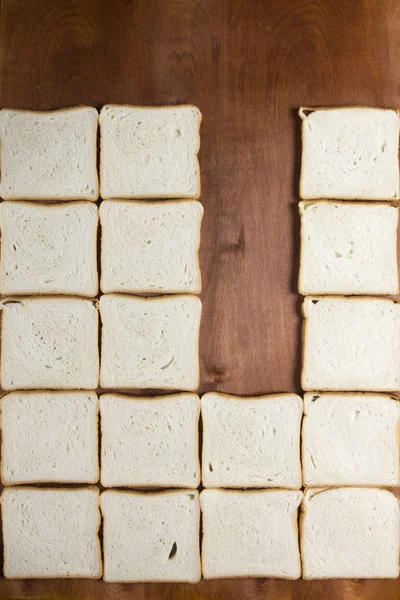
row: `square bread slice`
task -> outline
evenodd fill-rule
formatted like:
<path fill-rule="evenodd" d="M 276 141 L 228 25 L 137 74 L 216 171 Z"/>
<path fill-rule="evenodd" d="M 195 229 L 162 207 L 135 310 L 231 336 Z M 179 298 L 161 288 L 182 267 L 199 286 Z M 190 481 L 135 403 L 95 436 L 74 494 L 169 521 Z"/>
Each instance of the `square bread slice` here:
<path fill-rule="evenodd" d="M 400 401 L 396 397 L 380 394 L 308 394 L 304 398 L 305 413 L 302 426 L 302 460 L 304 485 L 321 487 L 326 486 L 400 486 L 400 480 Z"/>
<path fill-rule="evenodd" d="M 10 485 L 32 483 L 96 483 L 99 478 L 98 449 L 98 398 L 94 392 L 12 392 L 1 397 L 1 428 L 2 436 L 1 457 L 1 478 L 3 485 Z"/>
<path fill-rule="evenodd" d="M 66 489 L 54 488 L 18 487 L 20 488 L 5 488 L 1 497 L 4 552 L 4 576 L 8 579 L 77 578 L 100 578 L 102 574 L 101 548 L 98 533 L 100 524 L 99 491 L 96 487 Z"/>
<path fill-rule="evenodd" d="M 79 295 L 93 297 L 98 293 L 97 252 L 98 209 L 95 204 L 87 202 L 41 205 L 24 202 L 6 201 L 0 204 L 1 257 L 0 262 L 0 293 L 4 295 L 55 294 Z"/>
<path fill-rule="evenodd" d="M 389 204 L 321 202 L 301 202 L 299 206 L 301 218 L 301 244 L 299 286 L 299 292 L 304 295 L 345 294 L 349 295 L 376 294 L 399 294 L 399 282 L 397 260 L 397 244 L 398 208 Z"/>
<path fill-rule="evenodd" d="M 189 295 L 163 296 L 147 298 L 121 295 L 103 295 L 99 301 L 102 324 L 102 353 L 100 375 L 100 384 L 102 388 L 120 389 L 139 388 L 196 391 L 199 385 L 199 332 L 201 312 L 201 303 L 198 297 Z"/>
<path fill-rule="evenodd" d="M 304 199 L 329 199 L 396 200 L 400 198 L 399 183 L 399 114 L 398 110 L 366 107 L 342 107 L 340 108 L 301 108 L 299 114 L 302 120 L 302 159 L 300 183 L 300 196 Z"/>
<path fill-rule="evenodd" d="M 198 253 L 200 242 L 200 231 L 203 214 L 203 207 L 198 201 L 186 201 L 147 202 L 125 201 L 104 201 L 100 207 L 100 216 L 102 232 L 101 241 L 101 260 L 102 264 L 101 287 L 103 293 L 117 292 L 134 293 L 192 293 L 197 294 L 201 292 L 201 277 Z"/>
<path fill-rule="evenodd" d="M 301 575 L 297 520 L 298 511 L 303 495 L 301 491 L 288 490 L 228 491 L 216 490 L 202 490 L 200 498 L 203 528 L 202 555 L 202 570 L 204 579 L 242 577 L 277 577 L 285 579 L 298 579 Z"/>
<path fill-rule="evenodd" d="M 83 106 L 46 112 L 24 110 L 4 109 L 0 111 L 0 135 L 1 157 L 0 196 L 7 200 L 97 200 L 99 193 L 99 186 L 97 172 L 97 138 L 98 114 L 95 108 Z"/>
<path fill-rule="evenodd" d="M 353 488 L 318 489 L 305 491 L 300 522 L 301 553 L 304 579 L 344 578 L 348 579 L 385 578 L 395 578 L 399 577 L 400 521 L 399 502 L 397 497 L 387 490 L 372 488 Z"/>
<path fill-rule="evenodd" d="M 55 297 L 38 297 L 34 298 L 10 298 L 0 302 L 1 318 L 1 365 L 0 376 L 1 386 L 5 391 L 36 389 L 94 389 L 98 387 L 99 371 L 98 330 L 98 313 L 95 301 L 75 298 Z"/>
<path fill-rule="evenodd" d="M 102 199 L 129 198 L 198 198 L 200 194 L 200 171 L 197 156 L 200 146 L 199 132 L 201 120 L 201 114 L 198 108 L 189 105 L 154 107 L 146 107 L 122 105 L 105 105 L 101 110 L 99 119 L 101 138 L 100 169 L 101 195 Z"/>
<path fill-rule="evenodd" d="M 186 582 L 197 583 L 201 577 L 201 571 L 199 541 L 200 516 L 199 497 L 197 490 L 154 493 L 142 493 L 109 490 L 102 493 L 100 497 L 103 525 L 104 580 L 108 582 Z"/>
<path fill-rule="evenodd" d="M 201 408 L 203 429 L 202 470 L 202 482 L 204 487 L 225 488 L 271 487 L 300 488 L 302 484 L 300 457 L 300 429 L 303 410 L 302 399 L 294 394 L 284 394 L 256 397 L 241 397 L 212 392 L 204 394 L 201 400 Z"/>
<path fill-rule="evenodd" d="M 303 355 L 302 388 L 307 391 L 398 391 L 400 387 L 400 304 L 388 299 L 368 297 L 361 298 L 323 297 L 307 297 L 303 303 L 304 328 L 303 333 Z"/>
<path fill-rule="evenodd" d="M 158 397 L 136 397 L 111 394 L 102 395 L 100 401 L 102 443 L 101 441 L 101 482 L 104 487 L 168 487 L 197 488 L 200 482 L 200 473 L 198 439 L 198 427 L 200 408 L 199 396 L 193 394 L 181 394 Z"/>

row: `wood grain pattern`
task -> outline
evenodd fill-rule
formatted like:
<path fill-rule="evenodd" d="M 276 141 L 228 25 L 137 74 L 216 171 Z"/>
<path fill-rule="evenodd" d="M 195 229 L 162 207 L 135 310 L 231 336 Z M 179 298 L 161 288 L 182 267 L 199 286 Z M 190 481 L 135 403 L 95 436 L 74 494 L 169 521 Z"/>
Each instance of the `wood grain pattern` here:
<path fill-rule="evenodd" d="M 204 216 L 201 256 L 204 285 L 201 345 L 202 391 L 214 389 L 241 394 L 299 391 L 300 352 L 300 300 L 296 292 L 299 231 L 296 202 L 299 168 L 299 125 L 294 112 L 300 104 L 319 105 L 363 104 L 400 107 L 400 3 L 395 0 L 74 0 L 2 0 L 1 9 L 0 106 L 47 109 L 82 103 L 99 107 L 106 102 L 141 104 L 194 103 L 203 113 L 201 160 Z M 184 599 L 243 600 L 344 600 L 399 600 L 399 581 L 290 582 L 269 580 L 203 581 L 198 585 L 110 585 L 100 581 L 66 580 L 11 582 L 1 579 L 0 598 L 180 600 Z"/>

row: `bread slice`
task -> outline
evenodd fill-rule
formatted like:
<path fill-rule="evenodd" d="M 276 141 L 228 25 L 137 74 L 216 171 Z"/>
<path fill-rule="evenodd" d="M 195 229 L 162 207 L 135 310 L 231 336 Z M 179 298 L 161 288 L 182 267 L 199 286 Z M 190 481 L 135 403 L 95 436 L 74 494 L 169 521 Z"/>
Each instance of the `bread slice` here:
<path fill-rule="evenodd" d="M 200 145 L 199 131 L 201 120 L 201 114 L 198 108 L 189 105 L 154 107 L 145 107 L 113 105 L 106 105 L 101 109 L 100 116 L 101 147 L 100 162 L 101 195 L 103 199 L 122 198 L 198 198 L 200 194 L 200 173 L 197 155 Z"/>
<path fill-rule="evenodd" d="M 5 391 L 36 389 L 94 389 L 98 386 L 99 366 L 98 339 L 98 313 L 95 301 L 82 299 L 59 297 L 37 297 L 35 298 L 10 298 L 0 302 L 0 309 L 2 314 L 1 333 L 1 369 L 0 376 L 1 386 Z"/>
<path fill-rule="evenodd" d="M 303 301 L 303 314 L 304 318 L 302 388 L 307 391 L 317 390 L 324 391 L 396 391 L 400 389 L 400 305 L 392 300 L 370 297 L 358 298 L 326 297 L 308 298 Z"/>
<path fill-rule="evenodd" d="M 395 578 L 399 577 L 400 521 L 399 502 L 395 495 L 384 489 L 352 488 L 340 488 L 307 490 L 304 496 L 300 521 L 303 579 L 346 578 L 350 579 L 367 578 Z"/>
<path fill-rule="evenodd" d="M 102 355 L 100 375 L 100 387 L 115 389 L 144 388 L 195 391 L 199 384 L 199 331 L 201 312 L 201 302 L 196 296 L 182 295 L 146 298 L 120 295 L 105 295 L 100 298 L 100 310 L 102 322 Z"/>
<path fill-rule="evenodd" d="M 287 490 L 240 491 L 202 490 L 200 498 L 203 528 L 202 555 L 202 570 L 204 579 L 240 577 L 277 577 L 287 579 L 298 579 L 301 575 L 297 520 L 298 509 L 303 495 L 301 491 Z"/>
<path fill-rule="evenodd" d="M 98 534 L 100 524 L 99 491 L 96 487 L 76 488 L 48 488 L 21 487 L 17 488 L 5 488 L 1 496 L 4 551 L 4 576 L 8 579 L 79 578 L 100 578 L 102 574 L 101 550 Z"/>
<path fill-rule="evenodd" d="M 98 398 L 94 392 L 12 392 L 2 397 L 1 402 L 2 459 L 1 466 L 1 478 L 3 485 L 10 485 L 28 483 L 96 483 L 99 478 L 98 449 Z"/>
<path fill-rule="evenodd" d="M 99 188 L 97 173 L 97 138 L 98 114 L 95 108 L 81 106 L 72 108 L 46 112 L 6 109 L 0 110 L 0 133 L 1 161 L 0 196 L 7 200 L 98 200 Z"/>
<path fill-rule="evenodd" d="M 110 394 L 102 395 L 100 401 L 102 439 L 101 452 L 101 484 L 106 487 L 178 487 L 197 488 L 200 482 L 200 469 L 198 453 L 198 427 L 200 404 L 197 394 L 183 394 L 146 398 Z"/>
<path fill-rule="evenodd" d="M 340 108 L 300 108 L 299 113 L 302 120 L 302 160 L 300 184 L 300 196 L 304 199 L 329 199 L 396 200 L 400 198 L 399 181 L 399 114 L 398 110 L 366 107 L 342 107 Z"/>
<path fill-rule="evenodd" d="M 301 202 L 299 206 L 301 218 L 301 248 L 299 282 L 299 292 L 304 295 L 343 294 L 354 295 L 373 294 L 399 294 L 399 282 L 397 262 L 397 244 L 398 208 L 388 204 L 335 202 L 318 202 Z"/>
<path fill-rule="evenodd" d="M 0 264 L 0 293 L 4 295 L 55 294 L 79 295 L 93 297 L 98 293 L 97 248 L 98 211 L 96 204 L 86 202 L 46 205 L 23 202 L 7 201 L 0 204 L 1 257 Z"/>
<path fill-rule="evenodd" d="M 199 525 L 200 517 L 199 496 L 196 490 L 185 490 L 156 493 L 140 493 L 109 490 L 101 494 L 101 509 L 103 517 L 104 580 L 108 582 L 198 582 L 201 577 L 201 571 L 199 545 Z"/>
<path fill-rule="evenodd" d="M 101 288 L 104 293 L 116 292 L 137 293 L 193 293 L 197 294 L 201 292 L 201 276 L 198 255 L 203 207 L 198 201 L 145 202 L 127 201 L 104 201 L 100 207 L 100 215 L 102 231 L 102 244 L 101 259 L 102 265 Z"/>
<path fill-rule="evenodd" d="M 366 485 L 367 486 L 400 486 L 400 480 L 400 403 L 397 398 L 381 394 L 308 394 L 304 398 L 305 414 L 302 427 L 302 460 L 304 484 L 309 487 Z"/>
<path fill-rule="evenodd" d="M 254 487 L 269 487 L 300 488 L 302 484 L 300 456 L 300 431 L 303 408 L 302 399 L 294 394 L 284 394 L 246 398 L 212 392 L 202 396 L 201 405 L 203 432 L 202 469 L 202 482 L 205 487 L 241 488 Z"/>

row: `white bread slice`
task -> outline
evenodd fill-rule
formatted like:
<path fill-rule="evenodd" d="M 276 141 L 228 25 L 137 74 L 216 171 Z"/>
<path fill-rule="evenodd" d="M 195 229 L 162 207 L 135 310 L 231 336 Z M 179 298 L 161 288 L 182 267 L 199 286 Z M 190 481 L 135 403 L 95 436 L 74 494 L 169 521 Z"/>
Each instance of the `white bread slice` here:
<path fill-rule="evenodd" d="M 101 262 L 102 262 L 101 287 L 103 293 L 117 292 L 134 293 L 201 293 L 201 277 L 198 255 L 203 207 L 198 201 L 183 201 L 147 202 L 125 201 L 104 201 L 100 207 L 100 216 L 102 231 Z"/>
<path fill-rule="evenodd" d="M 99 370 L 98 331 L 98 313 L 96 304 L 93 300 L 59 297 L 33 297 L 31 298 L 8 298 L 0 302 L 0 308 L 2 317 L 1 328 L 1 370 L 0 374 L 1 386 L 5 391 L 33 389 L 94 389 L 98 386 Z"/>
<path fill-rule="evenodd" d="M 162 296 L 148 298 L 119 295 L 103 295 L 99 301 L 102 324 L 102 355 L 100 375 L 100 384 L 102 388 L 120 389 L 139 388 L 196 391 L 199 384 L 199 332 L 201 312 L 201 303 L 198 297 L 189 295 Z"/>
<path fill-rule="evenodd" d="M 201 114 L 198 108 L 189 105 L 152 107 L 146 107 L 123 105 L 104 105 L 100 112 L 101 151 L 100 162 L 101 197 L 105 199 L 126 198 L 198 198 L 200 194 L 200 171 L 197 156 L 200 146 L 199 132 L 201 120 Z"/>
<path fill-rule="evenodd" d="M 156 493 L 140 493 L 109 490 L 102 493 L 100 499 L 103 523 L 104 580 L 108 582 L 186 582 L 197 583 L 201 577 L 199 542 L 200 514 L 198 490 L 185 490 Z"/>
<path fill-rule="evenodd" d="M 344 578 L 348 579 L 369 578 L 397 578 L 399 573 L 400 529 L 400 515 L 398 498 L 387 490 L 372 488 L 340 488 L 307 490 L 304 496 L 300 521 L 301 547 L 303 579 Z"/>
<path fill-rule="evenodd" d="M 46 112 L 9 109 L 1 109 L 0 114 L 1 177 L 0 182 L 0 196 L 7 200 L 97 200 L 99 193 L 99 186 L 97 172 L 97 138 L 98 114 L 95 108 L 83 106 Z"/>
<path fill-rule="evenodd" d="M 14 392 L 4 395 L 1 399 L 1 426 L 2 436 L 1 457 L 1 478 L 3 485 L 34 483 L 96 483 L 99 478 L 98 449 L 98 398 L 94 392 Z"/>
<path fill-rule="evenodd" d="M 204 579 L 240 577 L 277 577 L 287 579 L 298 579 L 301 575 L 297 520 L 298 508 L 303 496 L 301 491 L 288 490 L 228 491 L 216 490 L 202 490 L 200 497 L 203 529 L 202 552 L 202 570 Z"/>
<path fill-rule="evenodd" d="M 4 576 L 8 579 L 81 578 L 100 578 L 102 574 L 101 548 L 98 533 L 100 524 L 99 491 L 96 487 L 76 488 L 48 488 L 21 487 L 17 488 L 5 488 L 1 496 L 4 551 Z"/>
<path fill-rule="evenodd" d="M 400 389 L 400 304 L 388 299 L 371 297 L 359 298 L 324 297 L 307 297 L 303 303 L 303 314 L 304 318 L 302 388 L 307 391 L 317 390 L 324 391 L 396 391 Z"/>
<path fill-rule="evenodd" d="M 398 110 L 366 107 L 342 107 L 338 108 L 300 108 L 299 113 L 302 120 L 302 161 L 300 183 L 300 196 L 304 199 L 334 199 L 395 200 L 400 197 L 399 184 L 399 114 Z"/>
<path fill-rule="evenodd" d="M 398 208 L 388 204 L 336 202 L 301 202 L 299 206 L 301 218 L 301 245 L 299 283 L 299 292 L 304 295 L 343 294 L 383 294 L 394 295 L 399 293 L 399 282 L 397 262 L 397 244 Z"/>
<path fill-rule="evenodd" d="M 97 248 L 98 211 L 96 204 L 86 202 L 78 202 L 62 204 L 35 204 L 24 202 L 7 201 L 0 204 L 1 255 L 0 266 L 0 293 L 4 295 L 55 294 L 79 295 L 93 297 L 98 293 Z"/>
<path fill-rule="evenodd" d="M 302 426 L 302 460 L 304 484 L 309 487 L 366 485 L 367 486 L 400 486 L 400 402 L 397 398 L 381 394 L 313 394 L 307 393 L 304 398 L 305 415 Z"/>
<path fill-rule="evenodd" d="M 303 408 L 301 398 L 294 394 L 284 394 L 256 397 L 241 397 L 212 392 L 204 394 L 201 400 L 201 408 L 203 429 L 202 470 L 202 482 L 205 487 L 241 488 L 264 487 L 300 488 L 302 484 L 300 457 L 300 431 Z"/>
<path fill-rule="evenodd" d="M 200 408 L 200 401 L 196 394 L 181 394 L 158 397 L 136 397 L 113 394 L 102 395 L 100 399 L 101 425 L 102 438 L 101 447 L 101 482 L 104 487 L 170 487 L 197 488 L 200 482 L 200 469 L 198 451 L 198 427 Z"/>

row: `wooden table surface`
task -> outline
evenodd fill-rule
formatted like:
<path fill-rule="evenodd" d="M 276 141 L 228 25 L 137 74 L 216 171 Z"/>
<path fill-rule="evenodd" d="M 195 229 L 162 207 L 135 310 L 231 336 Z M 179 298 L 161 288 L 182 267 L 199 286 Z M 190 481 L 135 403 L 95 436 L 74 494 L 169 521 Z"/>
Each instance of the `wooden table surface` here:
<path fill-rule="evenodd" d="M 295 113 L 299 105 L 330 105 L 359 104 L 400 107 L 400 1 L 390 0 L 2 0 L 1 5 L 0 106 L 49 109 L 82 103 L 99 107 L 108 102 L 153 105 L 193 102 L 203 113 L 201 140 L 202 198 L 205 210 L 202 234 L 201 259 L 204 287 L 201 344 L 202 391 L 217 390 L 240 394 L 300 391 L 300 301 L 295 285 L 298 266 L 299 222 L 296 208 L 300 153 L 299 123 Z M 167 599 L 258 600 L 266 599 L 383 600 L 400 599 L 400 581 L 287 582 L 280 580 L 233 580 L 201 582 L 197 585 L 114 585 L 85 580 L 61 580 L 10 582 L 0 579 L 0 598 L 130 599 L 141 600 Z"/>

